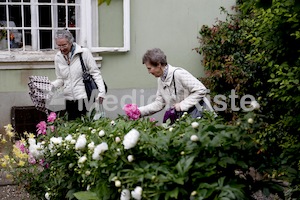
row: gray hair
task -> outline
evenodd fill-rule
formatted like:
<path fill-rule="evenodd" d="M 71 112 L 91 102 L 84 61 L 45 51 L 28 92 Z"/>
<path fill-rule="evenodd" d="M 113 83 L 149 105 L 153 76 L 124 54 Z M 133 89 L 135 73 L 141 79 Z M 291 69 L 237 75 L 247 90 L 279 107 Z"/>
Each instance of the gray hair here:
<path fill-rule="evenodd" d="M 147 51 L 144 55 L 142 60 L 143 64 L 147 63 L 147 62 L 154 66 L 158 66 L 160 64 L 164 66 L 167 65 L 167 60 L 166 56 L 162 50 L 158 48 L 153 48 L 155 49 L 147 50 Z"/>
<path fill-rule="evenodd" d="M 60 39 L 67 39 L 70 44 L 72 44 L 74 42 L 74 38 L 72 34 L 69 30 L 65 29 L 61 30 L 59 30 L 57 31 L 55 36 L 55 40 Z"/>

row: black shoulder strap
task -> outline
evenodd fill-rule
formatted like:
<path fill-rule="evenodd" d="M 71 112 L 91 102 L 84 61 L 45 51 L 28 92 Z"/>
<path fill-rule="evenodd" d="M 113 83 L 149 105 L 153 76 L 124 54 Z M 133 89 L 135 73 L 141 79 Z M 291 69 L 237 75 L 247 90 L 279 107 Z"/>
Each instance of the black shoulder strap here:
<path fill-rule="evenodd" d="M 82 54 L 83 53 L 79 53 L 80 60 L 82 68 L 82 71 L 85 72 L 87 71 L 85 65 L 83 61 Z"/>
<path fill-rule="evenodd" d="M 173 79 L 174 83 L 173 81 L 174 86 L 175 96 L 177 96 L 177 93 L 175 81 L 175 75 L 174 77 L 175 71 L 178 69 L 175 69 L 173 73 Z"/>

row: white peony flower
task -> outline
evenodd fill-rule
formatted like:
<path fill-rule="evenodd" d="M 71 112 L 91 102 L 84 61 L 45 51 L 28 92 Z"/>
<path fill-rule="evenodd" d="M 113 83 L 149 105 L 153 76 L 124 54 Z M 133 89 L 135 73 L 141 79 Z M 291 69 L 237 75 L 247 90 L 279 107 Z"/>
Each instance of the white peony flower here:
<path fill-rule="evenodd" d="M 88 158 L 84 155 L 85 156 L 80 157 L 78 161 L 78 163 L 84 163 L 87 159 Z"/>
<path fill-rule="evenodd" d="M 115 182 L 115 186 L 117 187 L 121 187 L 121 181 L 117 180 Z"/>
<path fill-rule="evenodd" d="M 192 122 L 191 124 L 193 128 L 197 128 L 199 125 L 199 123 L 197 122 Z"/>
<path fill-rule="evenodd" d="M 247 120 L 249 124 L 253 124 L 254 120 L 251 118 L 250 118 Z"/>
<path fill-rule="evenodd" d="M 120 200 L 130 200 L 130 191 L 127 189 L 123 189 L 121 192 Z"/>
<path fill-rule="evenodd" d="M 194 142 L 199 141 L 199 139 L 197 135 L 192 135 L 190 138 L 190 140 Z"/>
<path fill-rule="evenodd" d="M 73 139 L 71 134 L 69 134 L 65 139 L 65 141 L 67 141 L 71 142 L 72 138 Z"/>
<path fill-rule="evenodd" d="M 47 191 L 47 193 L 45 193 L 45 196 L 46 200 L 50 200 L 50 195 Z"/>
<path fill-rule="evenodd" d="M 50 143 L 52 143 L 52 144 L 60 146 L 61 145 L 63 140 L 62 137 L 53 137 L 51 138 L 50 139 Z"/>
<path fill-rule="evenodd" d="M 140 134 L 136 129 L 133 129 L 127 133 L 124 137 L 123 144 L 125 149 L 129 149 L 132 148 L 137 144 Z"/>
<path fill-rule="evenodd" d="M 258 110 L 260 108 L 260 104 L 256 101 L 251 101 L 250 105 L 254 110 Z"/>
<path fill-rule="evenodd" d="M 99 131 L 99 136 L 102 137 L 105 135 L 105 131 L 104 130 L 100 130 L 102 131 Z"/>
<path fill-rule="evenodd" d="M 120 137 L 116 137 L 115 140 L 116 143 L 119 143 L 121 141 Z"/>
<path fill-rule="evenodd" d="M 43 153 L 44 153 L 42 144 L 39 141 L 36 145 L 35 142 L 36 140 L 34 139 L 29 142 L 29 147 L 28 149 L 30 153 L 35 159 L 39 159 L 43 158 Z"/>
<path fill-rule="evenodd" d="M 132 192 L 131 190 L 131 194 L 133 198 L 137 200 L 141 200 L 142 196 L 142 188 L 139 186 L 137 186 Z"/>
<path fill-rule="evenodd" d="M 107 143 L 103 142 L 101 144 L 97 145 L 94 149 L 94 151 L 92 157 L 94 160 L 100 160 L 102 158 L 101 155 L 103 153 L 108 150 L 108 146 Z"/>
<path fill-rule="evenodd" d="M 132 155 L 128 155 L 127 158 L 128 161 L 131 162 L 134 160 L 134 156 Z"/>
<path fill-rule="evenodd" d="M 95 147 L 94 142 L 92 142 L 88 144 L 88 147 L 90 150 L 94 150 Z"/>
<path fill-rule="evenodd" d="M 86 137 L 84 134 L 82 135 L 80 135 L 77 140 L 75 145 L 75 149 L 77 150 L 84 149 L 86 145 L 87 142 Z"/>

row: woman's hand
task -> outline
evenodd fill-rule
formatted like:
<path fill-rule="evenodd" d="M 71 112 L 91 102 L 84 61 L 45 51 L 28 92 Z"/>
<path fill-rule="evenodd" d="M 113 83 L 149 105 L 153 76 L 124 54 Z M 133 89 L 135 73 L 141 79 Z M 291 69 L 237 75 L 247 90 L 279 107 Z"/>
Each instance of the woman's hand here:
<path fill-rule="evenodd" d="M 99 97 L 99 103 L 102 104 L 104 99 L 103 97 Z"/>
<path fill-rule="evenodd" d="M 177 103 L 173 105 L 176 111 L 181 111 L 180 104 L 181 103 Z"/>

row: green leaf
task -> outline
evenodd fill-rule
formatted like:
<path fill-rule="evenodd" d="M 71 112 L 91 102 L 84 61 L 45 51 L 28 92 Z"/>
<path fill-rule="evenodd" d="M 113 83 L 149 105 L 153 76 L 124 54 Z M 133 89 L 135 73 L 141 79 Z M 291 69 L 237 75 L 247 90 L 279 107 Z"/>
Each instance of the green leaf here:
<path fill-rule="evenodd" d="M 82 192 L 78 192 L 74 193 L 74 196 L 79 200 L 101 200 L 97 197 L 96 193 L 88 191 L 80 191 Z"/>

